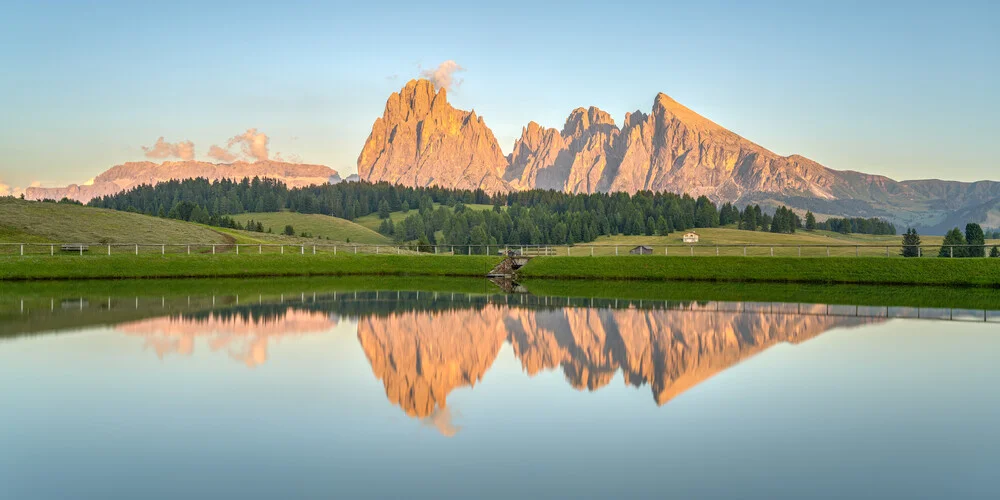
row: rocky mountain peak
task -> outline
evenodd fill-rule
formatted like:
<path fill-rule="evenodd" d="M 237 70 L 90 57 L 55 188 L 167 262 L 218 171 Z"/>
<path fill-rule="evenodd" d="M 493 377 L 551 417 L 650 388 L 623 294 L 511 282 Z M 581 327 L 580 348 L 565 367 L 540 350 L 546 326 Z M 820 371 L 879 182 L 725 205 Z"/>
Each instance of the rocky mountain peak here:
<path fill-rule="evenodd" d="M 567 119 L 563 128 L 562 135 L 565 137 L 577 137 L 594 127 L 603 125 L 602 129 L 608 129 L 616 126 L 610 114 L 598 108 L 592 106 L 586 109 L 581 107 L 573 110 Z"/>
<path fill-rule="evenodd" d="M 507 163 L 492 132 L 477 113 L 455 109 L 448 103 L 446 89 L 436 91 L 433 84 L 424 78 L 409 81 L 398 93 L 391 94 L 382 117 L 376 119 L 368 139 L 358 158 L 358 171 L 361 178 L 373 182 L 384 181 L 400 184 L 422 186 L 436 185 L 441 187 L 467 189 L 483 189 L 489 192 L 507 191 L 511 187 L 500 178 L 507 167 Z"/>

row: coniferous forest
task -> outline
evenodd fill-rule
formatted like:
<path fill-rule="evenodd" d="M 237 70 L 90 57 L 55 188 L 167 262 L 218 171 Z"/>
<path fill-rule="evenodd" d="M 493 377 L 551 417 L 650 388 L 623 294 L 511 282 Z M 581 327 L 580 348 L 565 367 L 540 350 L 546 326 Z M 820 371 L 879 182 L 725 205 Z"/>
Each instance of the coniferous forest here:
<path fill-rule="evenodd" d="M 259 226 L 244 228 L 228 216 L 251 212 L 275 212 L 285 210 L 308 214 L 323 214 L 351 220 L 375 213 L 383 220 L 378 231 L 399 241 L 417 241 L 424 244 L 478 245 L 517 244 L 569 244 L 593 241 L 601 235 L 663 235 L 695 228 L 734 226 L 742 230 L 790 233 L 804 229 L 802 219 L 790 209 L 781 206 L 772 214 L 765 213 L 759 205 L 746 206 L 742 210 L 728 203 L 719 207 L 706 197 L 651 192 L 575 194 L 546 190 L 521 191 L 491 196 L 481 190 L 457 190 L 433 187 L 415 188 L 384 183 L 352 182 L 290 189 L 282 183 L 271 179 L 255 179 L 207 181 L 204 177 L 139 186 L 124 192 L 92 200 L 88 205 L 240 229 L 260 230 Z M 831 219 L 817 224 L 807 216 L 817 229 L 872 234 L 896 234 L 895 226 L 881 219 Z M 401 222 L 393 223 L 388 213 L 401 211 L 407 214 Z M 493 205 L 493 210 L 470 210 L 468 204 Z"/>

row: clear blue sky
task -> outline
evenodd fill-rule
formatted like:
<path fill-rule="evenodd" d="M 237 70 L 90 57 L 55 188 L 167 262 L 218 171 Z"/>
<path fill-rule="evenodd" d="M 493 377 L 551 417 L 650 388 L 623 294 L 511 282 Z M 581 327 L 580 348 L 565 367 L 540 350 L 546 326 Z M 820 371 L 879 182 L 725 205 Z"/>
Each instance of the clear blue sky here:
<path fill-rule="evenodd" d="M 1000 136 L 998 92 L 1000 72 L 1000 9 L 991 2 L 837 2 L 709 2 L 596 2 L 382 2 L 372 1 L 320 6 L 290 1 L 215 3 L 79 2 L 6 2 L 0 22 L 0 182 L 19 187 L 38 180 L 47 186 L 84 181 L 118 162 L 144 159 L 142 149 L 163 135 L 167 141 L 192 140 L 200 160 L 210 147 L 254 126 L 271 137 L 271 150 L 350 173 L 374 119 L 382 113 L 386 97 L 420 72 L 451 58 L 466 68 L 449 98 L 457 108 L 474 108 L 494 131 L 506 153 L 528 120 L 559 127 L 573 107 L 595 105 L 611 113 L 620 125 L 625 111 L 649 110 L 656 93 L 662 91 L 709 118 L 780 154 L 802 154 L 833 168 L 861 170 L 901 178 L 1000 179 L 994 145 Z"/>

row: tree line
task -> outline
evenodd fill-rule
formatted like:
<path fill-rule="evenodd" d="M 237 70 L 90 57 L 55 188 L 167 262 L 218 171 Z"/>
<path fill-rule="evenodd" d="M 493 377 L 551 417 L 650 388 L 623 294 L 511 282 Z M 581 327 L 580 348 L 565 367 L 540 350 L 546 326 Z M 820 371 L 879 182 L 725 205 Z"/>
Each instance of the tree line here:
<path fill-rule="evenodd" d="M 1000 231 L 985 232 L 979 224 L 973 223 L 967 223 L 964 233 L 957 227 L 947 232 L 938 253 L 938 257 L 949 258 L 962 258 L 987 257 L 985 241 L 988 235 L 991 239 L 1000 239 Z M 902 249 L 902 257 L 919 257 L 924 255 L 920 248 L 921 242 L 920 236 L 915 229 L 909 228 L 903 236 Z M 1000 258 L 1000 248 L 993 246 L 989 253 L 989 257 Z"/>
<path fill-rule="evenodd" d="M 460 190 L 435 187 L 409 187 L 384 183 L 353 182 L 289 189 L 284 183 L 271 179 L 216 180 L 196 178 L 138 186 L 120 193 L 91 200 L 89 205 L 222 226 L 242 228 L 228 216 L 250 212 L 275 212 L 283 210 L 309 214 L 316 213 L 352 220 L 373 214 L 383 219 L 378 231 L 399 241 L 416 241 L 423 244 L 476 245 L 537 244 L 569 244 L 593 241 L 601 235 L 667 235 L 677 231 L 733 225 L 743 230 L 791 233 L 801 229 L 826 229 L 873 234 L 895 234 L 895 227 L 882 219 L 832 219 L 818 224 L 811 213 L 806 214 L 806 223 L 788 207 L 780 207 L 772 214 L 765 213 L 759 205 L 746 206 L 742 211 L 729 202 L 719 207 L 708 198 L 659 192 L 571 194 L 552 190 L 533 190 L 489 195 L 481 190 Z M 388 216 L 394 212 L 404 212 L 407 217 L 395 224 Z M 494 210 L 467 210 L 469 204 L 492 205 Z M 256 225 L 248 229 L 260 230 Z"/>

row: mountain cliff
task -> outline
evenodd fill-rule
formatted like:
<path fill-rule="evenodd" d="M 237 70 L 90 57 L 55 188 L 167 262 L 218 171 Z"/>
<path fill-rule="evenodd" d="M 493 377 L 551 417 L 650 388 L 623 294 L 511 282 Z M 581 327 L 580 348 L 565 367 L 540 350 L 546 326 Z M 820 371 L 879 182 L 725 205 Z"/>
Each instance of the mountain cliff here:
<path fill-rule="evenodd" d="M 372 182 L 384 181 L 411 186 L 436 186 L 465 189 L 482 189 L 491 193 L 510 190 L 501 177 L 508 164 L 492 132 L 475 112 L 467 112 L 455 109 L 448 103 L 446 89 L 436 90 L 431 82 L 422 79 L 410 81 L 400 92 L 391 94 L 387 102 L 383 116 L 376 119 L 358 159 L 357 165 L 360 178 Z"/>
<path fill-rule="evenodd" d="M 416 79 L 389 98 L 384 115 L 377 120 L 357 162 L 362 180 L 382 180 L 414 186 L 436 185 L 461 188 L 482 188 L 490 192 L 530 189 L 554 189 L 573 193 L 659 191 L 704 195 L 718 203 L 759 203 L 769 208 L 782 204 L 828 216 L 884 217 L 903 225 L 937 229 L 951 224 L 954 212 L 984 213 L 981 223 L 997 214 L 980 207 L 995 205 L 1000 197 L 1000 182 L 963 183 L 934 180 L 896 181 L 887 177 L 856 172 L 833 170 L 800 155 L 782 156 L 752 142 L 707 119 L 662 93 L 654 97 L 649 114 L 639 110 L 626 114 L 620 128 L 608 113 L 595 107 L 573 109 L 560 131 L 531 122 L 524 128 L 508 156 L 503 157 L 493 135 L 480 116 L 447 105 L 445 90 L 435 92 L 431 82 Z"/>
<path fill-rule="evenodd" d="M 254 162 L 214 163 L 195 161 L 167 161 L 160 164 L 152 162 L 129 162 L 115 166 L 99 175 L 91 183 L 57 188 L 27 188 L 25 197 L 32 200 L 69 198 L 85 203 L 94 198 L 114 194 L 144 184 L 154 185 L 168 180 L 203 177 L 212 180 L 266 177 L 282 181 L 290 187 L 303 187 L 314 184 L 336 183 L 341 179 L 336 171 L 323 165 L 299 164 L 265 160 Z"/>

